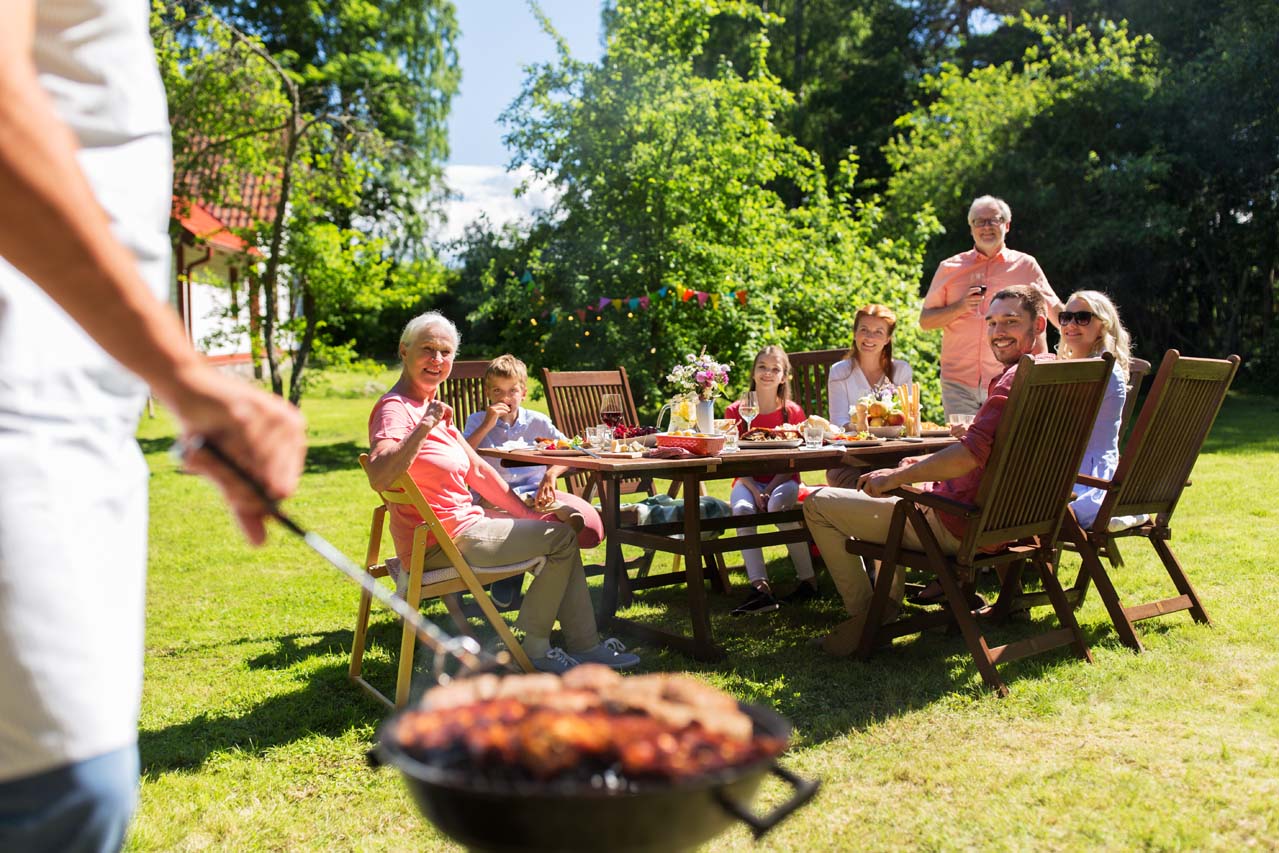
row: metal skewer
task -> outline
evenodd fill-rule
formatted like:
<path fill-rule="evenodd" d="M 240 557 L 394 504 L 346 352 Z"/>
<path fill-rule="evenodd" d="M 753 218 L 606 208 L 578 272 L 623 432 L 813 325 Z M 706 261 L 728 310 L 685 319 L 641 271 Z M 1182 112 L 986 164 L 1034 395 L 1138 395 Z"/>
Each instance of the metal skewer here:
<path fill-rule="evenodd" d="M 420 640 L 434 652 L 433 673 L 438 683 L 447 683 L 451 678 L 444 668 L 445 659 L 452 656 L 469 672 L 481 672 L 505 667 L 507 654 L 496 656 L 484 651 L 475 639 L 465 636 L 451 636 L 426 620 L 403 599 L 389 592 L 376 582 L 375 578 L 317 533 L 305 530 L 279 508 L 279 502 L 269 496 L 259 481 L 232 459 L 215 443 L 202 437 L 177 441 L 172 451 L 177 458 L 184 460 L 190 454 L 199 450 L 207 452 L 252 490 L 265 506 L 267 513 L 287 529 L 298 536 L 316 553 L 348 577 L 379 602 L 392 611 L 414 630 Z"/>

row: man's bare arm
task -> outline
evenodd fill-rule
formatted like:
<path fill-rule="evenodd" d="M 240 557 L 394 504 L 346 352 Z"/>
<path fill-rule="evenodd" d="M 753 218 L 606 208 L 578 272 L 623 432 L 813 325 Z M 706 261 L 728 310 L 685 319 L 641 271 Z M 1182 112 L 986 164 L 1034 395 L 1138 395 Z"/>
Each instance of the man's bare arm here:
<path fill-rule="evenodd" d="M 103 349 L 150 384 L 157 396 L 176 411 L 187 435 L 198 434 L 214 441 L 258 476 L 273 496 L 284 497 L 296 486 L 305 452 L 305 438 L 300 414 L 281 400 L 216 372 L 191 348 L 174 313 L 154 296 L 139 274 L 134 256 L 111 234 L 108 221 L 76 159 L 77 143 L 39 84 L 32 52 L 35 16 L 34 0 L 9 0 L 4 9 L 5 26 L 0 27 L 0 199 L 0 254 L 50 295 Z M 205 454 L 195 454 L 189 467 L 214 478 L 222 487 L 251 540 L 260 542 L 264 535 L 261 504 Z"/>

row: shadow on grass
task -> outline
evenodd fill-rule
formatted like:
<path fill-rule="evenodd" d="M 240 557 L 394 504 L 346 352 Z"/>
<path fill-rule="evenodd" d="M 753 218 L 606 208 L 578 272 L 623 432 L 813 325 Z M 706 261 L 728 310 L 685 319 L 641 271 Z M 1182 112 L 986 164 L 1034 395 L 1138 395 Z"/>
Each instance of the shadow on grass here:
<path fill-rule="evenodd" d="M 176 770 L 197 770 L 214 754 L 235 750 L 259 756 L 275 747 L 316 735 L 337 737 L 353 729 L 375 725 L 384 715 L 384 709 L 366 696 L 348 680 L 346 663 L 341 662 L 308 673 L 308 681 L 303 689 L 260 702 L 245 714 L 229 709 L 224 713 L 202 713 L 186 721 L 156 730 L 144 730 L 139 733 L 139 747 L 144 778 L 153 779 L 161 773 Z"/>
<path fill-rule="evenodd" d="M 961 635 L 940 629 L 900 639 L 876 652 L 869 660 L 831 657 L 809 643 L 846 618 L 839 600 L 825 579 L 823 599 L 762 615 L 734 617 L 729 612 L 745 595 L 745 584 L 737 583 L 730 595 L 708 594 L 713 636 L 729 655 L 724 663 L 697 663 L 677 652 L 640 647 L 645 670 L 684 670 L 707 674 L 744 701 L 770 706 L 792 722 L 806 746 L 851 734 L 882 720 L 928 707 L 942 698 L 958 694 L 981 701 L 998 701 L 983 684 Z M 632 609 L 618 615 L 684 634 L 691 632 L 683 588 L 663 588 L 640 592 Z M 1086 665 L 1067 647 L 998 667 L 1003 679 L 1015 693 L 1019 683 L 1033 682 L 1060 667 Z M 983 622 L 981 628 L 991 646 L 1041 634 L 1058 626 L 1050 609 L 1035 612 L 1033 621 L 993 625 Z M 1119 643 L 1108 622 L 1081 625 L 1086 644 L 1091 648 Z"/>
<path fill-rule="evenodd" d="M 349 441 L 320 445 L 310 444 L 306 456 L 304 473 L 309 474 L 319 474 L 356 469 L 359 467 L 358 456 L 368 451 L 368 445 Z"/>
<path fill-rule="evenodd" d="M 713 633 L 729 654 L 726 662 L 700 664 L 677 652 L 638 643 L 642 672 L 689 671 L 704 674 L 745 701 L 773 708 L 796 725 L 799 743 L 809 746 L 848 735 L 882 720 L 928 707 L 944 697 L 958 695 L 978 701 L 999 701 L 984 687 L 961 636 L 939 630 L 900 640 L 865 661 L 829 657 L 808 643 L 846 618 L 827 580 L 822 599 L 767 615 L 734 618 L 729 613 L 746 591 L 740 582 L 729 595 L 709 593 Z M 196 770 L 212 756 L 229 750 L 261 755 L 278 746 L 316 735 L 332 737 L 376 725 L 387 712 L 347 678 L 347 658 L 353 641 L 350 629 L 316 634 L 290 634 L 239 642 L 275 641 L 276 648 L 245 661 L 250 669 L 288 670 L 315 657 L 331 657 L 340 649 L 341 661 L 307 668 L 305 688 L 260 702 L 245 713 L 237 709 L 205 714 L 159 730 L 142 731 L 139 740 L 144 772 L 149 778 L 172 770 Z M 401 628 L 389 614 L 376 609 L 369 630 L 364 676 L 387 695 L 393 693 Z M 632 609 L 619 614 L 674 631 L 689 632 L 685 591 L 681 586 L 641 592 Z M 1050 676 L 1056 667 L 1084 665 L 1065 648 L 999 667 L 1010 689 Z M 1056 626 L 1050 610 L 1036 611 L 1034 622 L 981 626 L 992 646 L 1029 636 Z M 1089 648 L 1119 643 L 1108 622 L 1082 625 Z M 415 661 L 415 696 L 430 679 L 431 654 L 419 648 Z M 430 607 L 425 615 L 452 631 L 442 607 Z M 490 627 L 472 619 L 486 647 L 496 640 Z M 1151 624 L 1143 633 L 1169 630 L 1163 622 Z"/>

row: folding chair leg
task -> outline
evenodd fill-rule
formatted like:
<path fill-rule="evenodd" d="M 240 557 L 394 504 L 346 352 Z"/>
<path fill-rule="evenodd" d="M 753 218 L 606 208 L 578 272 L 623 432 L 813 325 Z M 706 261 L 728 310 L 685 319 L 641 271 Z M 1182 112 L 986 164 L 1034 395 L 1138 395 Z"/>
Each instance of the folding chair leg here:
<path fill-rule="evenodd" d="M 1166 542 L 1162 539 L 1152 536 L 1150 540 L 1179 593 L 1187 597 L 1191 603 L 1189 610 L 1196 623 L 1212 624 L 1188 578 Z"/>
<path fill-rule="evenodd" d="M 1055 567 L 1049 560 L 1043 558 L 1035 560 L 1042 582 L 1051 602 L 1059 622 L 1064 627 L 1069 630 L 1074 639 L 1072 646 L 1077 656 L 1089 663 L 1093 660 L 1071 606 L 1056 576 Z"/>
<path fill-rule="evenodd" d="M 896 562 L 900 546 L 900 542 L 906 520 L 906 507 L 900 501 L 894 510 L 886 540 L 886 550 L 875 576 L 872 595 L 869 605 L 866 621 L 856 653 L 859 658 L 867 660 L 877 643 L 879 632 L 891 593 L 891 589 L 896 569 Z M 863 558 L 863 566 L 871 562 Z"/>
<path fill-rule="evenodd" d="M 396 685 L 395 708 L 402 708 L 407 705 L 411 686 L 413 661 L 417 642 L 417 636 L 415 630 L 406 622 L 403 627 Z M 410 606 L 416 610 L 419 602 L 410 602 Z"/>
<path fill-rule="evenodd" d="M 360 596 L 348 678 L 355 680 L 360 678 L 362 671 L 362 664 L 366 643 L 371 606 L 371 594 L 366 591 L 361 591 Z"/>
<path fill-rule="evenodd" d="M 1087 571 L 1093 582 L 1122 643 L 1137 652 L 1142 652 L 1143 648 L 1134 626 L 1128 616 L 1117 592 L 1098 556 L 1090 542 L 1085 542 L 1079 549 L 1083 565 L 1080 571 Z"/>
<path fill-rule="evenodd" d="M 492 601 L 482 588 L 471 588 L 471 579 L 464 577 L 464 581 L 487 619 L 516 662 L 524 672 L 531 673 L 536 670 L 524 649 L 514 636 L 505 620 L 497 610 Z"/>

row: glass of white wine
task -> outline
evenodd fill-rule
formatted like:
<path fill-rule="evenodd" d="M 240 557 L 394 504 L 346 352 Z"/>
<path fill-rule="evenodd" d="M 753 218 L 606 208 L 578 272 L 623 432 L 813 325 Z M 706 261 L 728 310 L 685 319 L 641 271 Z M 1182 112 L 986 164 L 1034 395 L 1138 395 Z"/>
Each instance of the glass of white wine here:
<path fill-rule="evenodd" d="M 759 407 L 756 391 L 747 391 L 742 396 L 739 402 L 738 413 L 741 418 L 746 422 L 747 431 L 751 429 L 751 424 L 755 418 L 759 413 Z"/>

